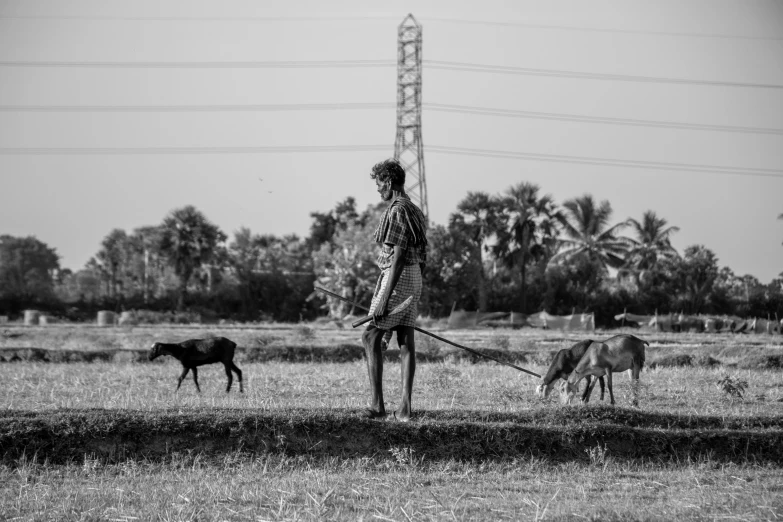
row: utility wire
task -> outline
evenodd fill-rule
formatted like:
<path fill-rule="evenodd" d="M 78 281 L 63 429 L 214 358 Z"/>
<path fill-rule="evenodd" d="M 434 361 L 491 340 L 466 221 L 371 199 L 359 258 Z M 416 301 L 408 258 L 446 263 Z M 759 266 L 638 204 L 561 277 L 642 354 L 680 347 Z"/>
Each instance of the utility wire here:
<path fill-rule="evenodd" d="M 226 61 L 145 62 L 89 61 L 22 61 L 0 61 L 0 67 L 82 68 L 104 68 L 145 69 L 149 68 L 198 69 L 244 69 L 267 68 L 342 68 L 385 67 L 396 66 L 397 62 L 393 60 L 334 60 L 312 61 L 238 61 L 234 62 Z"/>
<path fill-rule="evenodd" d="M 396 103 L 388 102 L 353 102 L 349 103 L 295 104 L 203 105 L 153 105 L 147 106 L 137 105 L 122 105 L 112 106 L 108 105 L 94 106 L 56 106 L 36 105 L 14 106 L 4 105 L 0 106 L 0 112 L 261 112 L 323 110 L 352 110 L 396 108 Z"/>
<path fill-rule="evenodd" d="M 387 151 L 394 149 L 387 145 L 345 145 L 311 146 L 300 146 L 221 147 L 91 147 L 87 148 L 73 147 L 58 148 L 50 147 L 23 148 L 5 147 L 0 147 L 0 155 L 31 155 L 35 156 L 46 155 L 172 155 L 205 154 L 252 154 L 275 153 L 342 152 Z"/>
<path fill-rule="evenodd" d="M 471 20 L 451 18 L 439 18 L 421 17 L 422 22 L 426 21 L 447 23 L 513 27 L 536 29 L 544 29 L 585 32 L 611 33 L 622 34 L 641 34 L 661 36 L 728 39 L 767 40 L 780 41 L 783 37 L 765 36 L 752 36 L 712 33 L 693 33 L 666 31 L 657 31 L 634 29 L 619 29 L 577 26 L 546 24 L 537 24 L 521 22 L 505 22 L 481 20 Z"/>
<path fill-rule="evenodd" d="M 354 21 L 400 21 L 400 17 L 388 15 L 327 17 L 311 16 L 269 17 L 257 16 L 209 16 L 205 17 L 185 16 L 101 16 L 79 15 L 0 15 L 0 19 L 19 20 L 113 21 L 151 21 L 174 22 L 263 22 L 267 23 L 290 22 L 331 22 Z M 738 35 L 719 33 L 696 33 L 634 29 L 621 29 L 551 24 L 539 24 L 523 22 L 482 20 L 420 16 L 418 19 L 423 22 L 478 25 L 494 27 L 503 27 L 601 33 L 628 34 L 639 34 L 659 36 L 699 38 L 762 40 L 783 41 L 783 37 Z"/>
<path fill-rule="evenodd" d="M 80 148 L 76 147 L 58 148 L 18 148 L 4 147 L 0 148 L 0 155 L 30 155 L 34 156 L 49 155 L 172 155 L 195 154 L 244 154 L 289 153 L 346 152 L 389 151 L 392 147 L 387 145 L 332 145 L 328 146 L 275 146 L 253 147 L 132 147 L 128 148 L 102 147 Z M 689 171 L 764 177 L 783 178 L 783 169 L 750 168 L 663 162 L 643 161 L 532 153 L 431 145 L 426 145 L 425 152 L 486 157 L 491 157 L 608 166 L 641 168 L 674 171 Z"/>
<path fill-rule="evenodd" d="M 370 16 L 344 16 L 334 17 L 312 16 L 209 16 L 202 17 L 192 16 L 109 16 L 75 15 L 0 15 L 0 19 L 31 20 L 62 20 L 85 21 L 152 21 L 175 22 L 326 22 L 349 21 L 371 21 L 402 20 L 399 16 L 386 15 Z"/>
<path fill-rule="evenodd" d="M 273 112 L 296 111 L 359 110 L 390 109 L 396 108 L 396 103 L 371 102 L 354 102 L 352 103 L 229 105 L 103 105 L 99 106 L 23 105 L 0 105 L 0 112 L 85 113 L 175 113 L 198 112 Z M 440 112 L 561 121 L 646 127 L 706 131 L 778 135 L 783 135 L 783 129 L 756 127 L 700 124 L 670 121 L 662 121 L 604 117 L 572 114 L 525 111 L 505 109 L 424 102 L 422 106 L 424 110 Z"/>
<path fill-rule="evenodd" d="M 361 68 L 396 67 L 398 62 L 391 60 L 348 60 L 304 61 L 246 61 L 226 62 L 204 61 L 176 62 L 141 62 L 91 61 L 0 61 L 0 67 L 78 68 L 145 69 L 251 69 L 274 68 Z M 575 71 L 529 68 L 479 64 L 460 62 L 433 60 L 423 60 L 424 65 L 431 69 L 471 72 L 527 75 L 616 81 L 700 85 L 705 86 L 719 86 L 772 89 L 783 89 L 783 85 L 777 84 L 751 83 L 628 75 L 583 72 Z"/>
<path fill-rule="evenodd" d="M 783 169 L 764 169 L 677 163 L 627 160 L 560 155 L 541 154 L 507 151 L 427 145 L 425 150 L 429 153 L 437 153 L 474 156 L 519 159 L 538 161 L 558 162 L 595 165 L 640 168 L 660 170 L 689 171 L 766 177 L 783 178 Z"/>
<path fill-rule="evenodd" d="M 751 83 L 687 79 L 678 78 L 612 74 L 559 70 L 516 67 L 433 60 L 423 60 L 424 65 L 432 69 L 451 70 L 457 71 L 544 76 L 586 79 L 654 83 L 687 84 L 696 85 L 775 89 L 783 89 L 783 85 L 777 84 Z"/>
<path fill-rule="evenodd" d="M 557 113 L 537 112 L 443 104 L 433 103 L 424 103 L 423 108 L 436 111 L 509 117 L 590 123 L 621 125 L 662 128 L 671 128 L 689 130 L 746 133 L 783 135 L 783 129 L 769 128 L 686 123 L 682 122 L 646 120 L 604 117 Z"/>

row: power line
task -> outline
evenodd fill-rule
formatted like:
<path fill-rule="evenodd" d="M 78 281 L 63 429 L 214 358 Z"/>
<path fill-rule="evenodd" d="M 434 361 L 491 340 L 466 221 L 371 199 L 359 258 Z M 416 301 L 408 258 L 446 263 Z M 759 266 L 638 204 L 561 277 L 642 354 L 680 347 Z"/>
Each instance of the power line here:
<path fill-rule="evenodd" d="M 783 85 L 775 84 L 750 83 L 688 79 L 665 77 L 657 77 L 584 72 L 574 71 L 530 68 L 477 64 L 451 61 L 425 60 L 425 64 L 430 68 L 435 69 L 474 72 L 560 77 L 586 79 L 636 82 L 653 83 L 663 83 L 737 87 L 775 89 L 783 89 Z"/>
<path fill-rule="evenodd" d="M 99 106 L 49 105 L 0 105 L 0 112 L 84 113 L 88 112 L 95 113 L 174 113 L 197 112 L 266 112 L 391 109 L 396 107 L 395 103 L 372 102 L 351 102 L 345 103 L 299 104 L 175 105 L 103 105 Z M 779 135 L 783 135 L 783 129 L 758 127 L 701 124 L 670 121 L 664 121 L 617 118 L 560 113 L 540 112 L 424 102 L 423 109 L 439 112 L 455 113 L 574 122 L 597 124 L 605 124 L 704 131 Z"/>
<path fill-rule="evenodd" d="M 608 166 L 642 168 L 660 170 L 688 171 L 766 177 L 783 178 L 783 169 L 769 169 L 734 167 L 663 162 L 627 160 L 560 155 L 541 154 L 507 151 L 438 146 L 429 145 L 427 149 L 431 152 L 449 154 L 517 159 Z"/>
<path fill-rule="evenodd" d="M 0 67 L 78 68 L 143 69 L 227 69 L 290 68 L 369 68 L 396 66 L 396 62 L 389 60 L 334 60 L 312 61 L 246 61 L 226 62 L 204 61 L 176 62 L 141 62 L 95 61 L 0 61 Z M 515 67 L 435 60 L 424 60 L 424 64 L 432 69 L 471 72 L 527 75 L 630 82 L 681 84 L 772 89 L 783 89 L 783 85 L 777 84 L 751 83 L 646 76 L 596 73 L 562 70 Z"/>
<path fill-rule="evenodd" d="M 637 119 L 605 117 L 558 113 L 538 112 L 467 106 L 432 103 L 425 103 L 424 108 L 436 111 L 499 116 L 504 117 L 509 117 L 590 123 L 637 126 L 659 128 L 671 128 L 689 130 L 747 133 L 783 135 L 783 129 L 756 127 L 698 124 L 670 121 L 642 120 Z"/>
<path fill-rule="evenodd" d="M 53 68 L 123 68 L 132 69 L 146 68 L 201 69 L 243 69 L 266 68 L 342 68 L 387 67 L 395 66 L 396 62 L 392 60 L 332 60 L 310 61 L 237 61 L 233 62 L 225 61 L 159 62 L 77 61 L 0 61 L 0 67 L 30 67 Z"/>
<path fill-rule="evenodd" d="M 206 17 L 184 16 L 101 16 L 79 15 L 0 15 L 0 19 L 19 20 L 32 20 L 99 21 L 149 21 L 172 22 L 252 22 L 260 23 L 295 22 L 331 22 L 354 21 L 386 21 L 399 19 L 396 15 L 324 17 L 316 16 L 264 17 L 260 16 L 212 16 Z M 553 24 L 540 24 L 512 21 L 472 20 L 465 19 L 421 16 L 420 19 L 427 22 L 478 25 L 494 27 L 504 27 L 566 31 L 623 34 L 639 34 L 674 37 L 781 41 L 783 37 L 769 36 L 756 36 L 716 33 L 694 33 L 670 31 L 661 31 L 638 29 L 623 29 Z"/>
<path fill-rule="evenodd" d="M 763 36 L 752 36 L 712 33 L 691 33 L 667 31 L 657 31 L 634 29 L 624 29 L 604 28 L 577 26 L 546 24 L 538 24 L 519 22 L 504 22 L 480 20 L 471 20 L 447 18 L 432 18 L 422 17 L 423 21 L 493 26 L 526 28 L 535 29 L 544 29 L 589 32 L 624 34 L 643 34 L 661 36 L 704 38 L 731 39 L 764 40 L 783 40 L 781 37 Z"/>
<path fill-rule="evenodd" d="M 29 155 L 33 156 L 52 155 L 177 155 L 200 154 L 247 154 L 292 153 L 347 152 L 388 151 L 392 148 L 387 145 L 330 145 L 326 146 L 272 146 L 250 147 L 131 147 L 127 148 L 105 147 L 80 148 L 76 147 L 57 148 L 51 147 L 22 148 L 0 147 L 0 155 Z M 783 169 L 774 169 L 709 165 L 602 158 L 481 149 L 432 145 L 427 145 L 427 151 L 435 153 L 555 162 L 675 171 L 688 171 L 763 177 L 783 178 Z"/>
<path fill-rule="evenodd" d="M 381 109 L 395 108 L 397 104 L 391 103 L 367 102 L 368 103 L 353 102 L 351 103 L 295 104 L 223 105 L 128 105 L 76 106 L 36 105 L 14 106 L 4 105 L 0 107 L 0 112 L 260 112 L 322 110 L 348 110 Z"/>
<path fill-rule="evenodd" d="M 333 17 L 311 16 L 290 16 L 286 17 L 276 16 L 211 16 L 207 17 L 185 16 L 107 16 L 75 15 L 0 15 L 0 19 L 33 20 L 62 20 L 85 21 L 153 21 L 176 22 L 324 22 L 347 21 L 376 21 L 399 20 L 398 16 L 385 15 L 371 16 L 345 16 Z"/>
<path fill-rule="evenodd" d="M 297 153 L 386 151 L 390 151 L 391 147 L 387 145 L 330 145 L 328 146 L 270 146 L 248 147 L 126 147 L 94 147 L 84 148 L 74 147 L 58 148 L 52 147 L 20 148 L 8 147 L 0 148 L 0 155 L 31 155 L 35 156 L 48 155 L 148 155 L 231 154 Z"/>

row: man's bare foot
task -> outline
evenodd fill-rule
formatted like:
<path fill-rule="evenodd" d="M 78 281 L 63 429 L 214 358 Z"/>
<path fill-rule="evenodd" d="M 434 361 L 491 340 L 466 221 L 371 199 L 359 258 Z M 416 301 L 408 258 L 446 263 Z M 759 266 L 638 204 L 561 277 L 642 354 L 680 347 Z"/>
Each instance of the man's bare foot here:
<path fill-rule="evenodd" d="M 382 418 L 386 416 L 387 415 L 385 411 L 377 411 L 370 408 L 368 408 L 363 411 L 362 416 L 365 418 L 371 419 Z"/>
<path fill-rule="evenodd" d="M 409 422 L 411 417 L 409 413 L 405 412 L 405 413 L 394 411 L 393 414 L 395 420 L 402 422 Z"/>

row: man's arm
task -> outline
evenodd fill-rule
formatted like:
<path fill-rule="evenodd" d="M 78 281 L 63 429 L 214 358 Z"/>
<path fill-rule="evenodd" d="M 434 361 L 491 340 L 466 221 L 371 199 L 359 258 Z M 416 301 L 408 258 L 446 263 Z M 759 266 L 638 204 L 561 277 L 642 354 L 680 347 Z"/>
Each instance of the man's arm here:
<path fill-rule="evenodd" d="M 387 316 L 387 307 L 389 298 L 397 284 L 404 268 L 406 250 L 397 245 L 393 245 L 393 251 L 392 262 L 390 267 L 389 280 L 380 297 L 375 310 L 376 311 L 375 318 L 381 318 Z"/>

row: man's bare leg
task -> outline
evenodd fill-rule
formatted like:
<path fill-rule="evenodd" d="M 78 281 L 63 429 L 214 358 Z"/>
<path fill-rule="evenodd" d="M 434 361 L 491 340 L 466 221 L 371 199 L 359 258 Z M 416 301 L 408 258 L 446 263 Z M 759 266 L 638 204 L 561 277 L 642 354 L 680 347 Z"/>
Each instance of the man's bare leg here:
<path fill-rule="evenodd" d="M 366 412 L 367 416 L 372 418 L 385 416 L 385 411 L 382 387 L 383 363 L 383 357 L 381 347 L 381 341 L 385 331 L 378 328 L 370 324 L 363 333 L 362 340 L 365 349 L 371 392 L 371 406 Z"/>
<path fill-rule="evenodd" d="M 399 409 L 394 413 L 397 419 L 405 422 L 410 421 L 412 392 L 416 365 L 415 358 L 414 328 L 410 326 L 402 326 L 397 328 L 397 338 L 400 349 L 401 371 L 401 390 L 402 394 Z"/>

